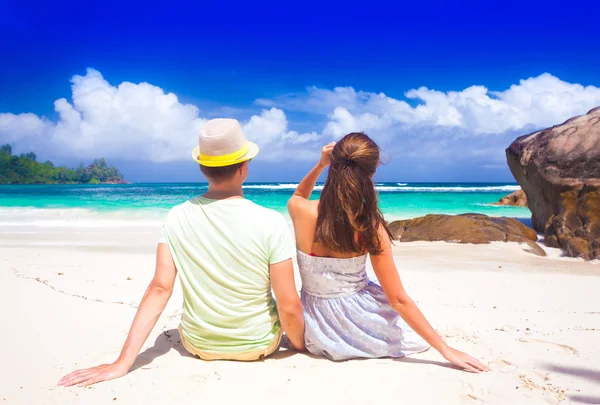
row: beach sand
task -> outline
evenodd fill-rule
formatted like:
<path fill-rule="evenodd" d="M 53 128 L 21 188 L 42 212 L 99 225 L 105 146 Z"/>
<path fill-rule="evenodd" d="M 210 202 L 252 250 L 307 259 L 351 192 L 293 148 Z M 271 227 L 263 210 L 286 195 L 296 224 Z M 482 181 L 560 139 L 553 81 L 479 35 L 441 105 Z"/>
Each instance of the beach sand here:
<path fill-rule="evenodd" d="M 546 259 L 527 253 L 517 244 L 466 245 L 412 242 L 395 246 L 396 261 L 405 286 L 433 325 L 451 345 L 488 363 L 493 371 L 479 376 L 454 369 L 434 350 L 400 360 L 383 359 L 334 362 L 282 349 L 265 361 L 250 363 L 201 361 L 188 355 L 181 345 L 177 329 L 182 297 L 179 285 L 132 370 L 126 377 L 87 388 L 57 388 L 58 378 L 75 369 L 113 361 L 119 353 L 138 304 L 153 273 L 157 231 L 146 229 L 73 230 L 0 234 L 0 336 L 0 404 L 207 404 L 226 403 L 249 404 L 323 404 L 571 404 L 600 404 L 600 264 L 562 258 L 554 251 Z"/>

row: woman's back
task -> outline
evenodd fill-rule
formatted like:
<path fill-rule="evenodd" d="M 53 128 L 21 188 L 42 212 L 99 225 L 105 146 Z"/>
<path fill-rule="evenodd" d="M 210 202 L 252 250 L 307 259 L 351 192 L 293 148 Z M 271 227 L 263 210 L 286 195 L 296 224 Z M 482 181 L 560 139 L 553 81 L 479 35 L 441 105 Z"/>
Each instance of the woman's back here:
<path fill-rule="evenodd" d="M 298 249 L 298 264 L 302 282 L 302 290 L 308 294 L 316 297 L 327 298 L 338 298 L 355 293 L 366 287 L 368 283 L 366 271 L 366 263 L 367 255 L 349 258 L 320 257 L 304 253 Z"/>
<path fill-rule="evenodd" d="M 430 346 L 412 330 L 389 304 L 385 295 L 380 286 L 368 280 L 366 269 L 367 254 L 348 258 L 330 257 L 323 257 L 305 253 L 298 249 L 297 259 L 302 282 L 301 298 L 304 310 L 305 324 L 305 345 L 308 351 L 315 355 L 325 356 L 332 360 L 343 360 L 355 358 L 402 357 L 410 354 L 427 350 Z"/>
<path fill-rule="evenodd" d="M 293 214 L 290 210 L 294 227 L 294 231 L 297 249 L 302 253 L 313 256 L 328 258 L 337 258 L 341 259 L 359 257 L 366 257 L 366 252 L 341 252 L 328 248 L 321 243 L 315 240 L 315 233 L 317 225 L 319 205 L 319 201 L 311 200 L 307 201 L 300 206 L 294 207 Z M 355 235 L 356 239 L 360 239 L 359 235 Z"/>

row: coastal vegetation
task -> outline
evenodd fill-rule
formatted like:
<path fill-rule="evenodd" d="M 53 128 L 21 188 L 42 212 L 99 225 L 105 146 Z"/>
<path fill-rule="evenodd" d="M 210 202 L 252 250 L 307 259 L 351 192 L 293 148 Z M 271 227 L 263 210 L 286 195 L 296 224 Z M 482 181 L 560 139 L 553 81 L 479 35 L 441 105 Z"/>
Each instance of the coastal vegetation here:
<path fill-rule="evenodd" d="M 19 155 L 13 155 L 11 146 L 7 144 L 0 146 L 0 184 L 116 184 L 125 183 L 123 176 L 117 168 L 113 166 L 109 167 L 104 158 L 94 160 L 92 164 L 85 166 L 81 164 L 75 169 L 70 169 L 63 166 L 56 166 L 50 161 L 43 162 L 38 162 L 36 154 L 32 152 Z"/>

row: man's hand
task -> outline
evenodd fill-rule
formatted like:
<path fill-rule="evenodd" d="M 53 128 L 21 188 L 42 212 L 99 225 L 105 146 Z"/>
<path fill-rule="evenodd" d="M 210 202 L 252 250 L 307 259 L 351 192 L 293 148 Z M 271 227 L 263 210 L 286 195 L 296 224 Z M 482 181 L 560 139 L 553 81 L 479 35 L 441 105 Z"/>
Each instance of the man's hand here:
<path fill-rule="evenodd" d="M 130 367 L 119 362 L 115 362 L 111 364 L 105 364 L 90 368 L 75 371 L 63 377 L 59 381 L 57 385 L 67 387 L 77 385 L 81 387 L 88 386 L 100 382 L 115 379 L 126 375 Z"/>

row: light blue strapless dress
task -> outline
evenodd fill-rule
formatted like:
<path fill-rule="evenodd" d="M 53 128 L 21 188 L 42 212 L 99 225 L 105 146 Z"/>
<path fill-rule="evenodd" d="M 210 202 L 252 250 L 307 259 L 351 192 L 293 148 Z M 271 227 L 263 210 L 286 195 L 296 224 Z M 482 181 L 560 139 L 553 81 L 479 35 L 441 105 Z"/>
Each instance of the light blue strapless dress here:
<path fill-rule="evenodd" d="M 305 344 L 308 351 L 312 354 L 326 357 L 332 360 L 344 360 L 356 358 L 402 357 L 427 350 L 430 346 L 410 328 L 390 305 L 381 287 L 368 280 L 366 272 L 367 255 L 351 258 L 335 258 L 317 257 L 298 251 L 298 262 L 302 283 L 302 291 L 301 295 L 305 320 Z"/>

